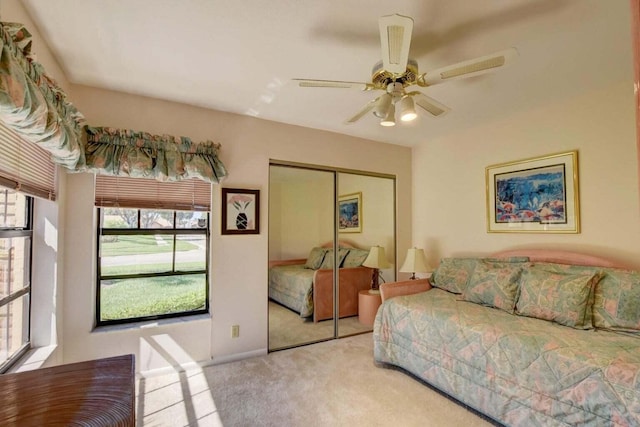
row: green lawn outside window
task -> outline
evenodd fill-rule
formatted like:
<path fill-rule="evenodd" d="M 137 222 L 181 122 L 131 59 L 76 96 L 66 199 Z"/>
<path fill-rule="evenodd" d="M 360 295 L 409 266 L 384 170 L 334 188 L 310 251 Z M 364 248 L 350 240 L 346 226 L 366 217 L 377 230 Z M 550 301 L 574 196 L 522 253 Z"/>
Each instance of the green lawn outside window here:
<path fill-rule="evenodd" d="M 99 290 L 98 307 L 98 324 L 120 323 L 155 318 L 195 313 L 205 313 L 208 309 L 207 260 L 208 230 L 204 228 L 172 228 L 169 221 L 169 227 L 165 225 L 163 229 L 135 228 L 101 228 L 99 239 L 99 258 L 100 265 L 98 281 Z M 173 211 L 164 211 L 163 216 L 172 220 Z"/>

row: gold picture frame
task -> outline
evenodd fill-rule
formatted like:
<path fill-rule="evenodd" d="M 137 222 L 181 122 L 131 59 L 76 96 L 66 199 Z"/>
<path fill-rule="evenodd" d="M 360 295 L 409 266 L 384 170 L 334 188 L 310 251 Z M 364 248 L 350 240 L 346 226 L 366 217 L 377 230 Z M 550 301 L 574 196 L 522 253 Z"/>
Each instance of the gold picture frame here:
<path fill-rule="evenodd" d="M 578 170 L 578 151 L 571 151 L 488 166 L 485 170 L 487 206 L 487 233 L 580 233 Z"/>
<path fill-rule="evenodd" d="M 339 214 L 338 231 L 341 233 L 362 233 L 362 193 L 360 192 L 339 196 L 338 207 Z"/>

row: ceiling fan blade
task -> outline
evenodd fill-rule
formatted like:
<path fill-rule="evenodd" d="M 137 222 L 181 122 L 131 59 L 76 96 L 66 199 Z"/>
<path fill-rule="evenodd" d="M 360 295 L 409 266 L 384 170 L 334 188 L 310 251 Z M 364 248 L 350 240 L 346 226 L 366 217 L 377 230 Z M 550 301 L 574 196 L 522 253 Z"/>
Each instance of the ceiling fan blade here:
<path fill-rule="evenodd" d="M 378 97 L 373 100 L 368 102 L 358 113 L 346 121 L 347 124 L 351 124 L 356 122 L 359 120 L 370 111 L 374 108 L 380 97 Z"/>
<path fill-rule="evenodd" d="M 517 51 L 514 47 L 498 52 L 437 69 L 420 75 L 417 80 L 418 85 L 423 87 L 430 86 L 452 80 L 460 79 L 475 76 L 494 71 L 512 63 L 518 55 Z"/>
<path fill-rule="evenodd" d="M 314 87 L 337 88 L 345 88 L 350 89 L 350 88 L 362 90 L 370 90 L 374 88 L 372 84 L 368 83 L 356 82 L 341 81 L 323 80 L 299 79 L 292 79 L 293 81 L 297 81 L 300 87 Z"/>
<path fill-rule="evenodd" d="M 402 74 L 406 71 L 409 54 L 413 24 L 413 19 L 409 17 L 394 14 L 394 15 L 383 16 L 379 18 L 379 24 L 381 44 L 382 58 L 384 69 L 392 73 Z"/>
<path fill-rule="evenodd" d="M 439 117 L 445 114 L 450 111 L 450 108 L 432 98 L 427 96 L 422 93 L 417 91 L 414 91 L 407 94 L 413 97 L 415 103 L 434 117 Z"/>

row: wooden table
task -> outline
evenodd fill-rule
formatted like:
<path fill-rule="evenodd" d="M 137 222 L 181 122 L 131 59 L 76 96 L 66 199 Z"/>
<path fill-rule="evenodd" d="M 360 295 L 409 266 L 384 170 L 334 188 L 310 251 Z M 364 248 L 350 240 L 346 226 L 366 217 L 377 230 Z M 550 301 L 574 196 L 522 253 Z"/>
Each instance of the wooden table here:
<path fill-rule="evenodd" d="M 6 426 L 135 426 L 135 371 L 133 354 L 64 365 L 18 373 L 0 375 L 0 426 Z"/>

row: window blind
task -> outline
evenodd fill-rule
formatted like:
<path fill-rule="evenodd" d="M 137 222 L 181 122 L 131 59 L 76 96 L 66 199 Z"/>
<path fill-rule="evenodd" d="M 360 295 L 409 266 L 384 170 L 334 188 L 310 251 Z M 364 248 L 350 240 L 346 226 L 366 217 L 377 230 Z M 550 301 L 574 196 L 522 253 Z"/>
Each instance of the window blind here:
<path fill-rule="evenodd" d="M 152 209 L 187 210 L 200 211 L 209 211 L 211 206 L 211 184 L 198 179 L 190 179 L 179 181 L 158 181 L 153 179 L 137 178 L 103 175 L 97 175 L 95 189 L 95 205 L 101 207 L 114 207 Z"/>
<path fill-rule="evenodd" d="M 51 161 L 50 153 L 34 143 L 22 139 L 14 132 L 0 122 L 0 165 L 0 185 L 26 194 L 51 200 L 55 200 L 56 196 L 55 191 L 56 165 Z"/>

